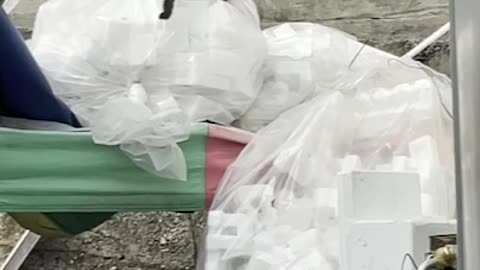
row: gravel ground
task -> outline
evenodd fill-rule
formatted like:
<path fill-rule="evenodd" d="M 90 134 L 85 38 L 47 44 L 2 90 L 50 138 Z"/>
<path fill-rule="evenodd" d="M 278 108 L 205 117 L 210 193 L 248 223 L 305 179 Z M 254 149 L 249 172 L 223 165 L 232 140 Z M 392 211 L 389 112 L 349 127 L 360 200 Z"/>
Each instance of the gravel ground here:
<path fill-rule="evenodd" d="M 96 229 L 73 238 L 64 240 L 42 240 L 26 261 L 21 270 L 88 270 L 95 269 L 118 270 L 154 270 L 163 269 L 168 270 L 195 269 L 196 241 L 200 233 L 202 226 L 196 226 L 201 218 L 198 214 L 193 215 L 161 213 L 149 213 L 147 214 L 119 214 Z"/>

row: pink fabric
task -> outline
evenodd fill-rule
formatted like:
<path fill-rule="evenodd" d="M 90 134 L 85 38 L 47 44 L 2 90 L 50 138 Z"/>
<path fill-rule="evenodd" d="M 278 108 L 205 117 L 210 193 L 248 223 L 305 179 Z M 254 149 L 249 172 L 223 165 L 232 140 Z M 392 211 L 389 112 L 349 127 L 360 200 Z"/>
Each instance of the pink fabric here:
<path fill-rule="evenodd" d="M 217 188 L 221 181 L 226 170 L 236 159 L 245 146 L 246 146 L 253 136 L 253 134 L 239 129 L 210 125 L 209 128 L 209 134 L 207 142 L 206 151 L 206 209 L 209 209 L 213 201 Z"/>

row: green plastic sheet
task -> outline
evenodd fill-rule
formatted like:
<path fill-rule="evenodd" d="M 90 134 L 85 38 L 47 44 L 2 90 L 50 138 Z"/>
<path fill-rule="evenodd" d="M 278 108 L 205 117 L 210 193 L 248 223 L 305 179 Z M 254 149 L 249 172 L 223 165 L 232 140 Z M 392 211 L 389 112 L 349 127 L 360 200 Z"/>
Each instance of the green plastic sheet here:
<path fill-rule="evenodd" d="M 189 140 L 180 144 L 186 158 L 188 170 L 188 181 L 184 182 L 160 178 L 137 167 L 118 147 L 102 146 L 92 143 L 90 132 L 62 132 L 28 131 L 0 128 L 0 212 L 25 213 L 47 213 L 146 211 L 164 211 L 189 212 L 205 210 L 205 151 L 208 134 L 208 124 L 200 124 L 195 126 Z"/>

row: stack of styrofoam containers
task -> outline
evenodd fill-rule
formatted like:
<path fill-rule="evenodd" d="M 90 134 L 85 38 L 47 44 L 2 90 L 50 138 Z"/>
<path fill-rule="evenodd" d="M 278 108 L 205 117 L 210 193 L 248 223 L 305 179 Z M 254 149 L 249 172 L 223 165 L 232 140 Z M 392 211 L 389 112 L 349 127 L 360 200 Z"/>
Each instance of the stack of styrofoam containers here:
<path fill-rule="evenodd" d="M 422 174 L 417 165 L 417 159 L 434 160 L 434 143 L 427 137 L 421 137 L 410 144 L 417 149 L 410 152 L 420 151 L 417 144 L 427 142 L 430 148 L 423 146 L 422 151 L 404 156 L 395 156 L 391 163 L 380 166 L 383 170 L 365 171 L 359 156 L 348 156 L 337 162 L 341 165 L 338 186 L 325 185 L 328 181 L 320 183 L 302 179 L 303 174 L 295 172 L 297 178 L 286 180 L 287 185 L 280 185 L 276 179 L 269 181 L 263 178 L 264 184 L 251 184 L 237 187 L 228 198 L 222 198 L 222 206 L 209 213 L 209 232 L 207 242 L 207 269 L 229 269 L 252 270 L 275 269 L 287 270 L 314 269 L 374 270 L 397 269 L 406 253 L 412 254 L 416 261 L 422 260 L 429 249 L 430 236 L 455 233 L 455 224 L 447 221 L 448 217 L 431 210 L 432 205 L 426 205 L 422 202 L 423 184 Z M 277 168 L 291 167 L 287 162 L 278 162 L 273 165 Z M 430 193 L 438 183 L 432 182 L 424 188 Z M 318 173 L 323 177 L 329 175 Z"/>
<path fill-rule="evenodd" d="M 200 268 L 211 270 L 217 269 L 226 270 L 232 269 L 251 270 L 280 269 L 284 270 L 317 269 L 334 270 L 326 255 L 338 253 L 338 230 L 327 225 L 334 219 L 335 211 L 336 190 L 328 189 L 318 189 L 312 195 L 299 198 L 289 192 L 274 193 L 273 184 L 259 184 L 239 187 L 231 197 L 230 203 L 226 204 L 223 211 L 213 211 L 209 213 L 207 242 L 206 247 L 206 268 Z M 324 228 L 316 225 L 320 223 L 325 224 Z"/>
<path fill-rule="evenodd" d="M 455 224 L 448 221 L 448 207 L 444 205 L 436 205 L 434 198 L 442 199 L 441 195 L 448 196 L 442 188 L 443 184 L 442 179 L 431 179 L 432 171 L 442 171 L 431 164 L 439 165 L 434 161 L 439 158 L 435 148 L 435 141 L 430 137 L 422 137 L 410 143 L 410 157 L 399 156 L 394 158 L 391 164 L 382 165 L 378 171 L 364 171 L 358 170 L 360 162 L 359 157 L 351 156 L 344 159 L 341 179 L 339 185 L 339 217 L 341 225 L 341 254 L 340 259 L 341 269 L 348 270 L 391 270 L 398 269 L 406 253 L 411 254 L 415 260 L 420 261 L 424 259 L 424 254 L 429 251 L 430 236 L 450 234 L 456 234 Z M 425 202 L 426 193 L 431 199 Z"/>

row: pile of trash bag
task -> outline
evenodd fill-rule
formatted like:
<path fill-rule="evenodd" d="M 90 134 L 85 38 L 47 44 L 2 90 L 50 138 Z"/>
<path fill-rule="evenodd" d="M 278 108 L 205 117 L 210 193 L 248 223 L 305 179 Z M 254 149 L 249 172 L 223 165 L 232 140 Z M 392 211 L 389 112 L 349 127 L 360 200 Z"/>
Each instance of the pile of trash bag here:
<path fill-rule="evenodd" d="M 348 207 L 352 200 L 342 183 L 349 183 L 342 178 L 355 171 L 415 173 L 419 175 L 418 193 L 395 201 L 394 197 L 387 198 L 393 205 L 402 206 L 399 212 L 388 211 L 380 219 L 396 221 L 406 219 L 447 221 L 455 217 L 453 162 L 453 151 L 450 82 L 447 78 L 416 62 L 392 57 L 382 64 L 373 67 L 359 77 L 348 91 L 332 90 L 320 93 L 303 104 L 285 112 L 272 123 L 258 133 L 226 173 L 208 216 L 208 225 L 204 249 L 200 256 L 198 269 L 244 269 L 248 270 L 265 269 L 350 269 L 342 259 L 347 257 L 345 239 L 348 235 L 348 224 L 356 218 Z M 369 191 L 373 215 L 383 213 L 382 196 L 373 189 Z"/>
<path fill-rule="evenodd" d="M 205 121 L 234 126 L 257 133 L 225 174 L 208 215 L 208 226 L 197 266 L 198 270 L 260 270 L 351 269 L 346 263 L 346 236 L 352 222 L 372 218 L 394 220 L 448 221 L 455 216 L 453 177 L 454 172 L 450 83 L 448 78 L 414 61 L 394 56 L 373 48 L 338 30 L 312 23 L 291 23 L 260 30 L 260 20 L 253 1 L 177 0 L 172 8 L 156 0 L 89 0 L 81 1 L 58 0 L 46 2 L 39 11 L 30 48 L 49 79 L 54 91 L 92 131 L 94 141 L 99 144 L 118 145 L 142 168 L 173 179 L 186 180 L 183 154 L 176 144 L 188 139 L 191 123 Z M 402 180 L 388 179 L 393 185 L 380 185 L 363 191 L 385 202 L 358 210 L 351 200 L 352 173 L 365 171 L 386 179 L 385 173 L 399 173 Z"/>

